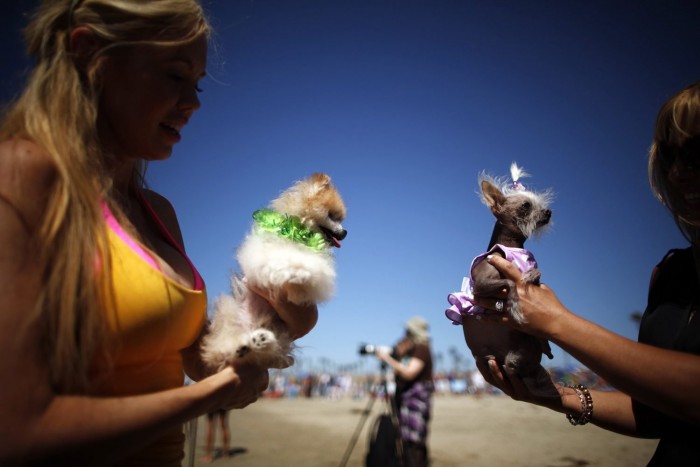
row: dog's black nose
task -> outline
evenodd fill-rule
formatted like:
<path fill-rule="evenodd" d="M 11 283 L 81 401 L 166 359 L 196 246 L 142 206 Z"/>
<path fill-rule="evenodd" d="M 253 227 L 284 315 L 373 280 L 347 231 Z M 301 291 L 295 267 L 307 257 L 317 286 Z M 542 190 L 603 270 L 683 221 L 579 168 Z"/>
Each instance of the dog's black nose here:
<path fill-rule="evenodd" d="M 542 219 L 541 223 L 545 224 L 549 222 L 551 218 L 552 212 L 550 209 L 547 209 L 543 211 Z"/>
<path fill-rule="evenodd" d="M 336 239 L 343 241 L 347 235 L 347 230 L 343 229 L 341 232 L 334 235 Z"/>

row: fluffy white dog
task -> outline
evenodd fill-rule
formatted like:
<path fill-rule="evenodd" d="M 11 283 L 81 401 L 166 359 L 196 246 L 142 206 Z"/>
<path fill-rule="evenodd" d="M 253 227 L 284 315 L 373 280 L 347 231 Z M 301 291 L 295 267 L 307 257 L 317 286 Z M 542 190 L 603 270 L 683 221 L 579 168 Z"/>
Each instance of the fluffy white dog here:
<path fill-rule="evenodd" d="M 254 212 L 254 224 L 236 254 L 242 274 L 232 276 L 232 294 L 220 296 L 215 304 L 213 320 L 203 344 L 202 355 L 206 363 L 219 370 L 239 359 L 250 359 L 267 367 L 286 367 L 292 363 L 293 342 L 279 318 L 268 302 L 249 289 L 261 290 L 274 298 L 281 296 L 296 304 L 316 304 L 330 299 L 334 295 L 336 275 L 334 257 L 330 248 L 338 247 L 347 234 L 341 223 L 347 214 L 344 202 L 326 174 L 316 173 L 306 179 L 297 182 L 271 203 L 269 208 Z"/>

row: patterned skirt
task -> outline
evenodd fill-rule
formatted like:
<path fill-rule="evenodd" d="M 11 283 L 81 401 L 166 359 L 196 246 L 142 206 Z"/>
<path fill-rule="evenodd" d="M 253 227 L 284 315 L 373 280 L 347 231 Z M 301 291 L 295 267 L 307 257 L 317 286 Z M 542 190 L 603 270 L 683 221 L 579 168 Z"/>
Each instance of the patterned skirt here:
<path fill-rule="evenodd" d="M 414 384 L 401 395 L 401 404 L 399 412 L 399 416 L 401 431 L 402 440 L 420 444 L 426 445 L 428 430 L 428 425 L 431 415 L 431 410 L 433 386 L 431 382 L 418 382 Z"/>

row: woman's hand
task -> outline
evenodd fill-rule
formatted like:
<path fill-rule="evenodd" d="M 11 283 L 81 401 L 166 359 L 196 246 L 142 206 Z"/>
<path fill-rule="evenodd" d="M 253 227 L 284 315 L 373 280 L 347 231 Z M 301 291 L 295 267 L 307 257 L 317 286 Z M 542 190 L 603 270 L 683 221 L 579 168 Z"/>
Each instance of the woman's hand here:
<path fill-rule="evenodd" d="M 495 359 L 490 359 L 478 358 L 476 363 L 477 367 L 485 378 L 487 382 L 498 388 L 514 400 L 526 402 L 542 406 L 561 411 L 562 405 L 561 397 L 544 396 L 540 396 L 532 393 L 517 375 L 507 375 L 503 369 L 499 367 Z M 554 384 L 558 392 L 562 394 L 563 389 L 560 385 Z"/>
<path fill-rule="evenodd" d="M 302 337 L 309 333 L 315 326 L 318 320 L 318 310 L 317 306 L 313 304 L 305 305 L 298 305 L 287 301 L 285 297 L 279 297 L 269 302 L 276 311 L 281 320 L 287 325 L 290 335 L 294 340 Z"/>
<path fill-rule="evenodd" d="M 390 364 L 390 360 L 393 360 L 389 353 L 382 349 L 378 349 L 375 351 L 375 355 L 379 361 L 389 364 Z"/>
<path fill-rule="evenodd" d="M 553 291 L 544 284 L 539 285 L 522 282 L 522 274 L 517 267 L 505 259 L 497 255 L 492 255 L 487 258 L 488 262 L 497 268 L 505 278 L 512 280 L 516 284 L 520 309 L 526 321 L 520 326 L 505 313 L 497 311 L 496 303 L 505 299 L 508 291 L 504 289 L 495 296 L 490 297 L 476 296 L 475 301 L 476 305 L 492 310 L 492 313 L 481 315 L 483 319 L 501 322 L 512 326 L 539 337 L 550 338 L 556 332 L 557 318 L 569 312 L 560 302 Z"/>
<path fill-rule="evenodd" d="M 286 298 L 286 294 L 282 292 L 276 296 L 272 296 L 266 291 L 257 287 L 247 282 L 246 286 L 257 295 L 264 299 L 273 309 L 283 323 L 285 324 L 292 339 L 298 339 L 309 333 L 315 326 L 318 320 L 318 310 L 316 304 L 303 305 L 299 305 L 289 302 Z"/>
<path fill-rule="evenodd" d="M 267 388 L 269 384 L 269 375 L 267 369 L 248 363 L 227 367 L 218 373 L 204 380 L 200 384 L 213 384 L 214 388 L 211 401 L 212 408 L 208 412 L 220 409 L 241 409 L 255 402 Z"/>
<path fill-rule="evenodd" d="M 495 358 L 486 358 L 476 357 L 476 365 L 488 383 L 496 387 L 515 400 L 524 401 L 528 401 L 529 397 L 527 388 L 520 378 L 515 375 L 511 376 L 512 381 L 499 366 Z"/>

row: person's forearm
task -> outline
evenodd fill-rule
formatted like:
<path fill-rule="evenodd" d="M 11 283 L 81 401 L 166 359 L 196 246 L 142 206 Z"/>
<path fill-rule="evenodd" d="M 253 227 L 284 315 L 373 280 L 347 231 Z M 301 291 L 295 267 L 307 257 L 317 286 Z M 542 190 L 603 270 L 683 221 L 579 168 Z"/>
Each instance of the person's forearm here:
<path fill-rule="evenodd" d="M 607 330 L 574 314 L 568 313 L 555 321 L 548 338 L 613 386 L 643 403 L 672 416 L 694 423 L 700 423 L 700 393 L 696 390 L 700 383 L 700 356 L 667 350 L 635 342 Z"/>
<path fill-rule="evenodd" d="M 401 362 L 398 361 L 392 357 L 388 355 L 385 355 L 381 360 L 387 364 L 391 367 L 395 374 L 403 378 L 402 371 L 402 366 Z"/>
<path fill-rule="evenodd" d="M 391 356 L 387 354 L 383 354 L 381 359 L 385 362 L 392 368 L 397 376 L 407 381 L 411 381 L 416 378 L 424 366 L 424 362 L 416 358 L 410 358 L 407 364 L 405 364 L 395 359 Z"/>
<path fill-rule="evenodd" d="M 624 435 L 647 438 L 657 438 L 659 434 L 651 433 L 641 433 L 638 428 L 636 420 L 632 408 L 632 399 L 626 394 L 619 391 L 612 391 L 590 390 L 593 402 L 593 414 L 591 423 L 608 430 L 619 433 Z"/>
<path fill-rule="evenodd" d="M 643 437 L 653 437 L 649 432 L 642 436 L 638 431 L 636 422 L 632 407 L 632 401 L 629 396 L 619 391 L 589 390 L 592 399 L 593 407 L 590 423 L 610 431 L 630 436 Z M 565 414 L 573 414 L 575 419 L 580 418 L 584 408 L 578 395 L 573 388 L 565 387 L 558 388 L 562 394 L 561 405 L 551 408 Z"/>
<path fill-rule="evenodd" d="M 4 437 L 5 448 L 0 459 L 0 464 L 18 465 L 48 462 L 58 465 L 108 465 L 112 462 L 116 463 L 143 448 L 186 421 L 211 410 L 211 395 L 221 387 L 221 378 L 210 378 L 197 384 L 152 394 L 120 398 L 104 398 L 81 396 L 55 396 L 41 414 L 16 427 Z"/>

